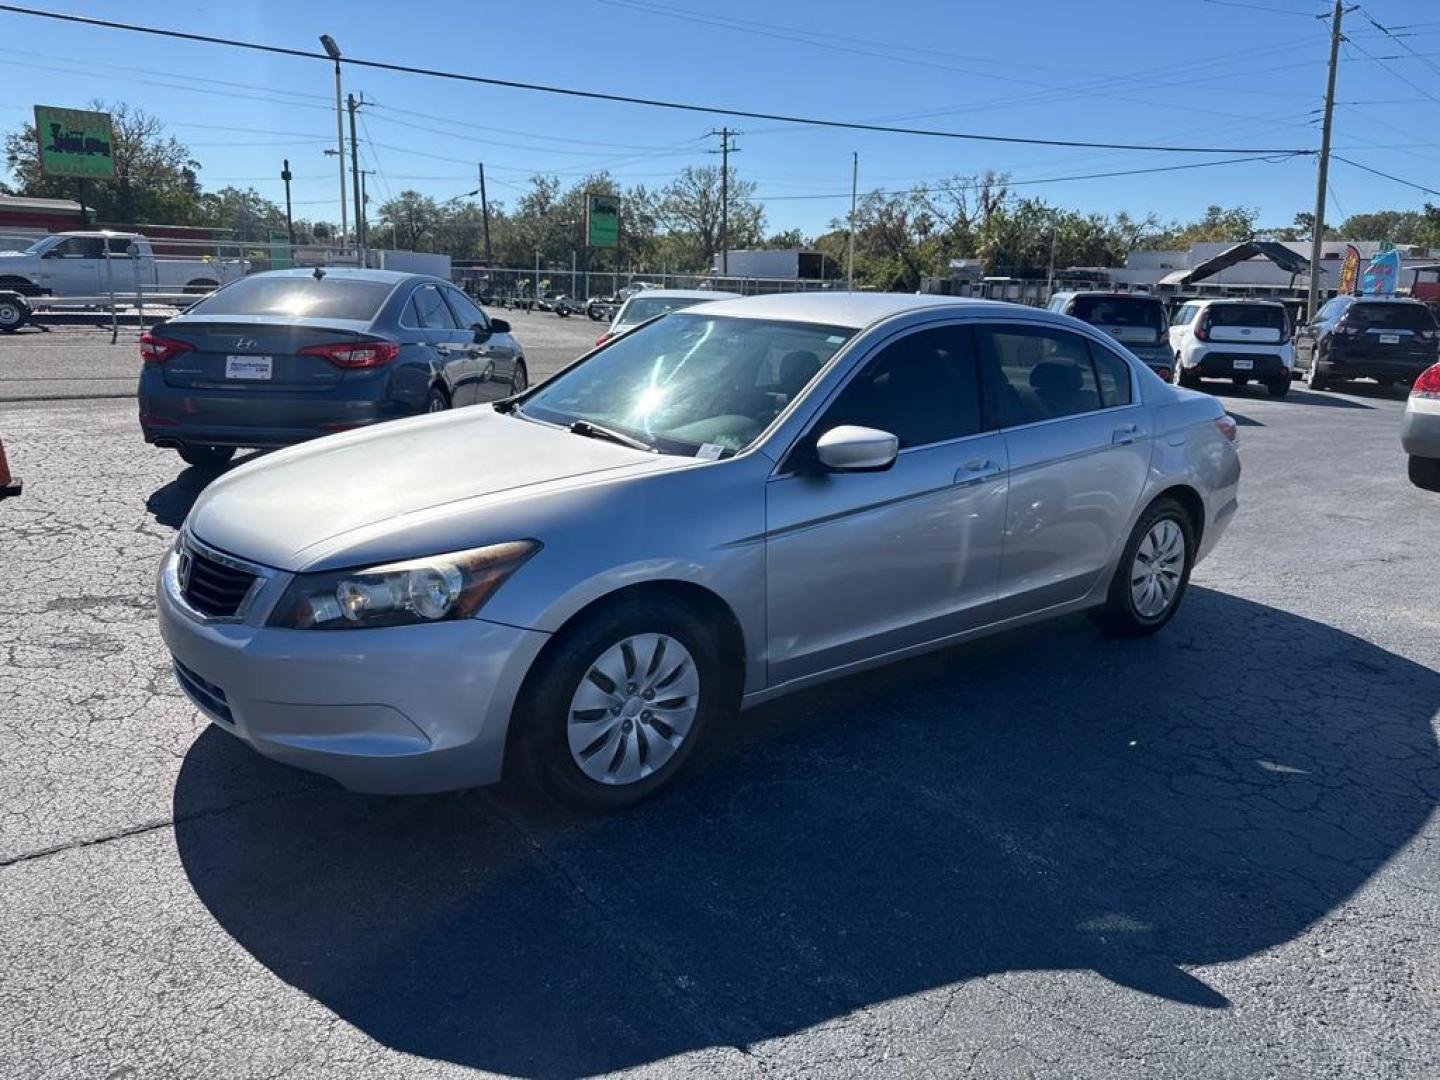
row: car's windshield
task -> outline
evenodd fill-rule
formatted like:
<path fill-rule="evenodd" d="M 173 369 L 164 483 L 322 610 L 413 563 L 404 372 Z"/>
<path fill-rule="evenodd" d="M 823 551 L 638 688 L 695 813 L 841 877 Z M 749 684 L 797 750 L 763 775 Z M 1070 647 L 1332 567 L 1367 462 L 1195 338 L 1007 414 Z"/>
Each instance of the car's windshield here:
<path fill-rule="evenodd" d="M 1435 330 L 1436 324 L 1428 309 L 1423 305 L 1415 303 L 1357 302 L 1350 306 L 1345 322 L 1366 327 L 1420 331 Z"/>
<path fill-rule="evenodd" d="M 393 288 L 393 283 L 332 276 L 321 277 L 285 275 L 271 277 L 258 275 L 242 279 L 202 300 L 188 309 L 187 315 L 271 315 L 287 317 L 314 317 L 364 321 L 373 320 Z"/>
<path fill-rule="evenodd" d="M 46 236 L 35 241 L 30 245 L 23 249 L 23 254 L 38 254 L 52 242 L 52 237 Z"/>
<path fill-rule="evenodd" d="M 559 376 L 523 403 L 522 414 L 561 425 L 583 419 L 631 435 L 664 452 L 694 455 L 702 447 L 717 456 L 745 449 L 796 396 L 855 331 L 845 328 L 752 319 L 710 317 L 697 313 L 670 315 L 619 339 Z"/>
<path fill-rule="evenodd" d="M 1107 326 L 1165 327 L 1166 322 L 1164 305 L 1156 299 L 1124 296 L 1079 296 L 1072 302 L 1069 313 L 1074 317 L 1095 325 Z"/>
<path fill-rule="evenodd" d="M 705 302 L 703 298 L 657 295 L 637 295 L 631 298 L 621 313 L 620 320 L 623 324 L 630 325 L 637 324 L 657 316 Z"/>
<path fill-rule="evenodd" d="M 1283 307 L 1273 304 L 1237 303 L 1212 304 L 1209 313 L 1209 324 L 1216 327 L 1225 326 L 1273 329 L 1283 332 L 1286 328 L 1287 317 Z"/>

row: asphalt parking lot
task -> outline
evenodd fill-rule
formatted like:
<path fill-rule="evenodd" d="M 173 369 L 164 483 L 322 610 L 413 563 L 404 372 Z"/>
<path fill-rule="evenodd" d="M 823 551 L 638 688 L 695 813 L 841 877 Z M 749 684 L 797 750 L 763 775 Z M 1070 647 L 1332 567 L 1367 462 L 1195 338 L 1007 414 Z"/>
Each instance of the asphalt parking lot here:
<path fill-rule="evenodd" d="M 149 599 L 154 568 L 208 475 L 140 442 L 132 399 L 136 351 L 71 332 L 0 339 L 0 436 L 27 490 L 0 506 L 0 1076 L 85 1078 L 520 1075 L 750 1076 L 1433 1077 L 1440 1058 L 1440 746 L 1439 496 L 1410 487 L 1397 438 L 1402 399 L 1374 388 L 1271 400 L 1260 391 L 1224 393 L 1243 435 L 1243 509 L 1170 626 L 1153 640 L 1109 641 L 1077 617 L 848 679 L 756 710 L 703 748 L 683 784 L 636 810 L 606 819 L 571 819 L 510 788 L 433 798 L 369 799 L 264 760 L 205 722 L 173 683 Z M 594 339 L 597 323 L 508 313 L 539 377 Z"/>

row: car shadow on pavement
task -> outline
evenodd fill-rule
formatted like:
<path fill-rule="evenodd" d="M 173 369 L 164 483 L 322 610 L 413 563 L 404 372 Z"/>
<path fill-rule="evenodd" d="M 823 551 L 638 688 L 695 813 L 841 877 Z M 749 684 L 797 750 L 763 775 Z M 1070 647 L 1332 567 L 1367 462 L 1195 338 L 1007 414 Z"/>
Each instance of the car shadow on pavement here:
<path fill-rule="evenodd" d="M 285 772 L 213 728 L 191 746 L 174 791 L 177 848 L 195 892 L 223 928 L 270 971 L 389 1048 L 519 1076 L 570 1076 L 619 1069 L 705 1046 L 746 1046 L 841 1017 L 866 1006 L 1000 972 L 1091 970 L 1124 987 L 1194 1007 L 1226 1008 L 1226 996 L 1184 968 L 1236 960 L 1285 943 L 1342 903 L 1422 828 L 1440 793 L 1440 760 L 1433 728 L 1440 674 L 1344 632 L 1273 608 L 1196 587 L 1176 621 L 1155 639 L 1104 639 L 1084 619 L 1066 619 L 852 678 L 763 707 L 714 737 L 674 791 L 612 818 L 574 819 L 514 790 L 405 800 L 357 797 L 328 784 L 266 800 L 246 792 L 277 789 Z"/>
<path fill-rule="evenodd" d="M 247 462 L 258 456 L 262 452 L 256 451 L 237 458 L 228 465 L 219 469 L 194 466 L 183 467 L 176 477 L 151 493 L 146 500 L 146 508 L 158 524 L 178 529 L 203 490 L 213 481 L 230 469 Z"/>
<path fill-rule="evenodd" d="M 1206 383 L 1203 388 L 1221 400 L 1229 401 L 1251 399 L 1273 402 L 1277 404 L 1289 404 L 1347 409 L 1372 410 L 1373 406 L 1338 396 L 1329 392 L 1318 392 L 1307 389 L 1303 383 L 1294 383 L 1285 398 L 1273 398 L 1261 386 L 1253 385 L 1239 389 L 1221 384 Z M 1377 393 L 1366 395 L 1377 399 L 1385 397 L 1378 387 L 1372 387 Z M 1352 393 L 1349 388 L 1341 393 Z"/>

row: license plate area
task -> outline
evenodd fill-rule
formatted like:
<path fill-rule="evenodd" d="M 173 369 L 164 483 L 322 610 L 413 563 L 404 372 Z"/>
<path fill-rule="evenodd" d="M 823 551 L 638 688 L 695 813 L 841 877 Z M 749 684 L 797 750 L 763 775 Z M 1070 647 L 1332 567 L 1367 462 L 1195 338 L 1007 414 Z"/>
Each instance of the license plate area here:
<path fill-rule="evenodd" d="M 227 355 L 225 361 L 225 376 L 226 380 L 249 381 L 270 381 L 273 377 L 273 356 Z"/>
<path fill-rule="evenodd" d="M 1233 369 L 1239 371 L 1246 371 L 1253 370 L 1254 366 L 1254 359 L 1242 359 L 1238 358 L 1233 361 Z"/>
<path fill-rule="evenodd" d="M 1383 333 L 1379 335 L 1379 340 L 1381 344 L 1398 344 L 1400 341 L 1400 335 L 1396 334 L 1389 334 Z"/>

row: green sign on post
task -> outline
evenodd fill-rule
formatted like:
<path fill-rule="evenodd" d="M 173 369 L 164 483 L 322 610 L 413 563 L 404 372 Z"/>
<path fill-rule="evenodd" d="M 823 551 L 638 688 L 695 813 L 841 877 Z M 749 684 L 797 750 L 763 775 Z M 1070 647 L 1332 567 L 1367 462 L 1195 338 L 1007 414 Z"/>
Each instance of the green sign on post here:
<path fill-rule="evenodd" d="M 115 175 L 113 154 L 113 133 L 109 114 L 36 105 L 34 110 L 42 174 L 48 177 L 71 177 L 85 179 L 113 179 Z"/>
<path fill-rule="evenodd" d="M 619 199 L 615 196 L 600 194 L 588 194 L 587 199 L 587 246 L 594 248 L 618 248 L 619 222 Z"/>

